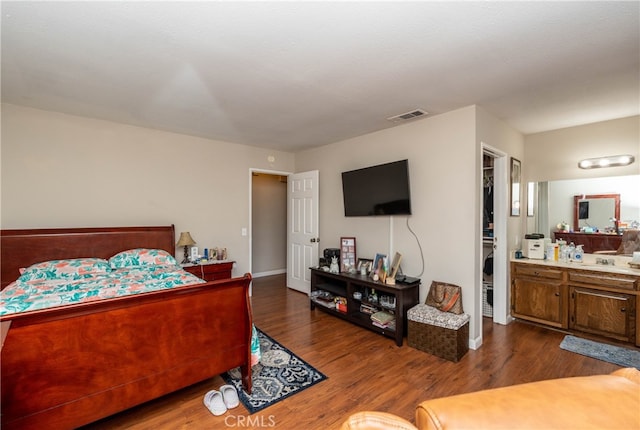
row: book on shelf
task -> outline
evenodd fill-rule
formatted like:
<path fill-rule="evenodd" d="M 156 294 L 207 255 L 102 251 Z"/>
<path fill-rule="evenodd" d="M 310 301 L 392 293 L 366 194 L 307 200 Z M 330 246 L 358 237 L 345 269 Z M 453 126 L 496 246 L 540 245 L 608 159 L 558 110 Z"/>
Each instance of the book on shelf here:
<path fill-rule="evenodd" d="M 371 315 L 371 320 L 375 323 L 386 325 L 388 324 L 395 319 L 394 315 L 391 314 L 385 311 L 378 311 Z"/>
<path fill-rule="evenodd" d="M 395 322 L 391 322 L 387 324 L 381 324 L 374 321 L 372 321 L 372 325 L 376 326 L 377 327 L 389 330 L 395 330 Z"/>
<path fill-rule="evenodd" d="M 375 313 L 379 310 L 375 307 L 364 303 L 362 303 L 360 307 L 360 312 L 371 315 Z"/>

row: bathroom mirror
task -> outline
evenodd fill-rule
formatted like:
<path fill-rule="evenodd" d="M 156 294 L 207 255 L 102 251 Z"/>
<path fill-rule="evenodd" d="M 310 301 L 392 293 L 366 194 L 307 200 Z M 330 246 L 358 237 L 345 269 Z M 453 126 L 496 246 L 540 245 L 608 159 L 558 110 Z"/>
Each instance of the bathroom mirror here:
<path fill-rule="evenodd" d="M 580 231 L 584 227 L 596 227 L 602 231 L 605 227 L 614 227 L 614 222 L 610 219 L 620 220 L 620 194 L 594 194 L 590 195 L 578 195 L 574 196 L 574 206 L 573 211 L 574 213 L 573 226 L 574 231 Z"/>
<path fill-rule="evenodd" d="M 559 223 L 564 222 L 569 224 L 574 231 L 574 196 L 618 194 L 620 199 L 619 219 L 626 223 L 640 222 L 640 193 L 636 190 L 640 189 L 640 175 L 628 175 L 624 176 L 574 179 L 535 182 L 534 195 L 535 206 L 534 217 L 526 217 L 527 233 L 542 233 L 551 238 Z M 614 223 L 607 221 L 615 215 L 615 207 L 608 216 L 604 227 L 614 227 Z M 589 212 L 591 212 L 591 204 L 589 204 Z"/>

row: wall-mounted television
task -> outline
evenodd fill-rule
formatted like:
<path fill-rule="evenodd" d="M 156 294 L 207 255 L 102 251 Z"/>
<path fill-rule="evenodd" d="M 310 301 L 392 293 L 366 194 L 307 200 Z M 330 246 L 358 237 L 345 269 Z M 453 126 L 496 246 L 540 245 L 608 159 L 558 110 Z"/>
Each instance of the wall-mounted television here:
<path fill-rule="evenodd" d="M 368 216 L 400 215 L 411 215 L 411 206 L 408 163 L 408 159 L 394 162 L 343 172 L 342 177 L 343 195 L 345 216 L 349 217 Z"/>

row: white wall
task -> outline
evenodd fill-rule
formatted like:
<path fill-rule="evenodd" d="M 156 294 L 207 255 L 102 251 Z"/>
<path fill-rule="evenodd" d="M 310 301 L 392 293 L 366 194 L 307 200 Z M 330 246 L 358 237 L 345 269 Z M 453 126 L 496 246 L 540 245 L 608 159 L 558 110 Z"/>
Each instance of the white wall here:
<path fill-rule="evenodd" d="M 294 158 L 293 154 L 68 115 L 2 104 L 2 185 L 2 228 L 88 227 L 175 224 L 176 232 L 189 231 L 199 247 L 227 247 L 230 258 L 236 260 L 234 276 L 249 271 L 249 237 L 241 235 L 241 228 L 249 228 L 250 168 L 293 172 Z M 270 164 L 266 158 L 271 154 L 277 160 Z M 178 257 L 182 257 L 182 250 L 177 250 Z"/>
<path fill-rule="evenodd" d="M 355 236 L 357 241 L 357 256 L 363 258 L 371 258 L 377 253 L 401 252 L 404 256 L 402 266 L 405 274 L 422 277 L 420 300 L 424 302 L 431 280 L 445 281 L 460 285 L 463 289 L 464 310 L 471 315 L 470 336 L 475 339 L 481 331 L 480 295 L 481 291 L 480 248 L 478 244 L 481 236 L 480 209 L 481 174 L 480 169 L 480 134 L 498 147 L 510 152 L 512 144 L 522 154 L 522 138 L 518 133 L 507 131 L 503 124 L 475 106 L 464 108 L 296 154 L 296 171 L 320 170 L 320 226 L 321 248 L 337 247 L 341 236 Z M 412 216 L 382 217 L 366 217 L 348 218 L 344 216 L 341 182 L 341 172 L 405 158 L 409 160 L 412 206 Z M 420 241 L 424 255 L 424 268 L 417 243 L 407 227 L 407 220 Z M 515 138 L 515 143 L 505 143 Z"/>
<path fill-rule="evenodd" d="M 525 156 L 526 162 L 523 166 L 525 181 L 538 182 L 576 180 L 578 193 L 596 194 L 590 191 L 591 187 L 581 186 L 579 180 L 585 180 L 584 184 L 593 184 L 593 189 L 602 190 L 607 189 L 611 192 L 617 193 L 605 179 L 611 177 L 632 177 L 640 174 L 640 116 L 629 117 L 538 133 L 525 136 Z M 549 212 L 549 229 L 546 228 L 547 220 L 538 220 L 538 206 L 534 217 L 527 219 L 527 232 L 542 232 L 547 236 L 559 221 L 572 222 L 572 214 L 566 216 L 566 211 L 570 211 L 573 205 L 572 195 L 566 194 L 575 192 L 569 190 L 560 192 L 556 190 L 550 198 L 555 200 L 545 203 L 544 198 L 541 203 L 547 205 Z M 636 157 L 635 163 L 622 167 L 591 169 L 580 169 L 577 165 L 581 159 L 620 154 L 629 154 Z M 571 203 L 567 206 L 566 199 L 571 198 Z M 623 183 L 621 190 L 628 189 Z M 601 183 L 597 178 L 604 179 Z M 623 199 L 629 202 L 629 197 Z"/>
<path fill-rule="evenodd" d="M 538 182 L 545 181 L 603 177 L 633 175 L 640 174 L 640 116 L 629 117 L 529 135 L 525 136 L 525 157 L 527 161 L 527 166 L 523 166 L 523 173 L 526 181 Z M 593 169 L 581 169 L 576 165 L 581 159 L 623 154 L 634 155 L 636 160 L 634 164 L 624 167 Z"/>

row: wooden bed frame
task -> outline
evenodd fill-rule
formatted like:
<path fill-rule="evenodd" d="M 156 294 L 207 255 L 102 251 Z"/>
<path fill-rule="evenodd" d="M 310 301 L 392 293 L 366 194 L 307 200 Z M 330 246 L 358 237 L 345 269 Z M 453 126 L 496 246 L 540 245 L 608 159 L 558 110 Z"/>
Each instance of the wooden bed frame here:
<path fill-rule="evenodd" d="M 252 276 L 247 274 L 242 277 L 174 288 L 170 290 L 147 293 L 0 317 L 2 326 L 1 377 L 1 425 L 3 429 L 76 428 L 240 366 L 245 390 L 251 391 L 251 348 L 252 317 L 248 291 Z M 107 259 L 120 251 L 139 247 L 163 249 L 175 256 L 175 232 L 173 226 L 156 227 L 94 228 L 31 230 L 1 230 L 1 279 L 3 288 L 19 276 L 18 269 L 38 262 L 62 258 L 99 257 Z"/>

